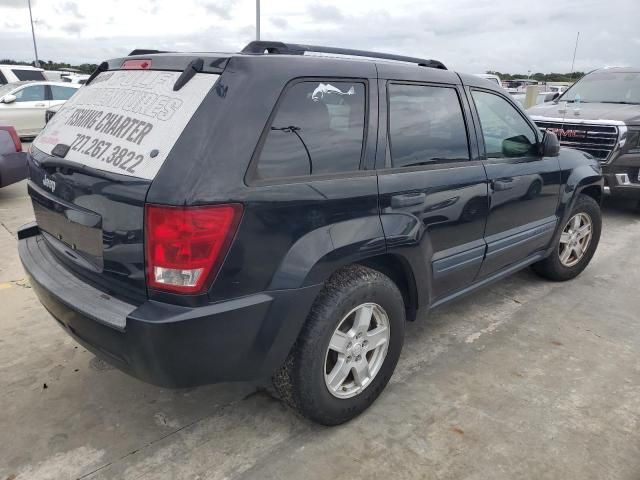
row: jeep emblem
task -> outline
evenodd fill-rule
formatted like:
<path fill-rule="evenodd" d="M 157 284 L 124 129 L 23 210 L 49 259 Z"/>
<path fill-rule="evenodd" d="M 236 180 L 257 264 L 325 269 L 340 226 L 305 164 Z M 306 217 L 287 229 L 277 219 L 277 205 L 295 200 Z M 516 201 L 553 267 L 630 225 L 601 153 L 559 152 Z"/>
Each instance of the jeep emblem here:
<path fill-rule="evenodd" d="M 43 186 L 51 190 L 51 192 L 54 192 L 56 187 L 56 182 L 45 175 L 42 184 L 43 182 Z"/>

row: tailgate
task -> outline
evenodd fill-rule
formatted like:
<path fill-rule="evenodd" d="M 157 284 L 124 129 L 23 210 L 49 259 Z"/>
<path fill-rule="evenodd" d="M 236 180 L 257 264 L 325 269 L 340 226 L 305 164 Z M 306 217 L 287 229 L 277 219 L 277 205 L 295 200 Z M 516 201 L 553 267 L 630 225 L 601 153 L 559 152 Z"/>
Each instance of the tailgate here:
<path fill-rule="evenodd" d="M 112 295 L 136 301 L 147 299 L 144 265 L 144 204 L 150 185 L 191 118 L 219 77 L 215 74 L 196 73 L 187 83 L 176 89 L 176 82 L 182 73 L 172 71 L 118 70 L 100 73 L 90 85 L 81 88 L 57 113 L 34 142 L 29 165 L 30 174 L 29 189 L 37 222 L 48 247 L 58 260 L 79 276 Z"/>

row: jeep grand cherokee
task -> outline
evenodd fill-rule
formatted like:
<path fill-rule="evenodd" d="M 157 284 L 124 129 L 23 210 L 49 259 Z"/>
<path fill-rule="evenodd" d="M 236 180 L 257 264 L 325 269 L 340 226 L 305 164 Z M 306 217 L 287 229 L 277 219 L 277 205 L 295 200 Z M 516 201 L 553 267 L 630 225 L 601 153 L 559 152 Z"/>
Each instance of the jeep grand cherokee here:
<path fill-rule="evenodd" d="M 560 148 L 554 133 L 542 134 L 506 92 L 482 78 L 450 72 L 438 61 L 350 50 L 257 41 L 238 54 L 146 53 L 104 62 L 85 86 L 56 114 L 35 141 L 29 161 L 29 186 L 37 221 L 19 231 L 20 258 L 43 305 L 69 334 L 90 350 L 140 379 L 169 387 L 270 377 L 284 402 L 317 422 L 330 425 L 347 421 L 365 410 L 383 390 L 396 366 L 403 343 L 405 322 L 530 265 L 541 275 L 556 281 L 574 278 L 589 264 L 599 242 L 602 177 L 598 163 L 582 152 Z"/>

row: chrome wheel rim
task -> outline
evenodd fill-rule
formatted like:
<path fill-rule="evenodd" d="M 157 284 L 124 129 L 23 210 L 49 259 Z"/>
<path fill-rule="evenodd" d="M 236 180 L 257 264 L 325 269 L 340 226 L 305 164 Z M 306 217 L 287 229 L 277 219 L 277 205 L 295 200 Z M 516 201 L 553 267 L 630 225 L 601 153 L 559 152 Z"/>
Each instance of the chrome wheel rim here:
<path fill-rule="evenodd" d="M 390 326 L 388 316 L 382 307 L 374 303 L 365 303 L 354 308 L 342 319 L 333 333 L 325 355 L 324 370 L 324 375 L 326 387 L 333 396 L 343 399 L 353 397 L 359 394 L 370 385 L 382 367 L 387 353 L 390 336 Z"/>
<path fill-rule="evenodd" d="M 573 216 L 567 223 L 561 235 L 560 240 L 558 253 L 561 264 L 566 267 L 571 267 L 577 264 L 584 256 L 590 244 L 593 233 L 593 222 L 588 214 L 582 212 Z"/>

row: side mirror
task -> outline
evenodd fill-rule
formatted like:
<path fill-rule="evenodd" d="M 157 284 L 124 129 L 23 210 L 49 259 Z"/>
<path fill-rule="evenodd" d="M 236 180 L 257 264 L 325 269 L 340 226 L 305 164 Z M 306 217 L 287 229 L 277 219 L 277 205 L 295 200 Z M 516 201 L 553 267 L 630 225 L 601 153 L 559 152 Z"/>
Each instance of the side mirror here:
<path fill-rule="evenodd" d="M 2 99 L 2 103 L 8 104 L 12 103 L 16 101 L 16 96 L 11 94 L 6 94 Z"/>
<path fill-rule="evenodd" d="M 560 97 L 561 93 L 560 92 L 556 92 L 553 94 L 553 98 L 552 96 L 551 101 L 554 101 Z"/>
<path fill-rule="evenodd" d="M 555 133 L 547 131 L 545 131 L 542 141 L 540 145 L 540 154 L 544 157 L 555 157 L 559 155 L 560 148 L 560 144 L 558 139 Z"/>

